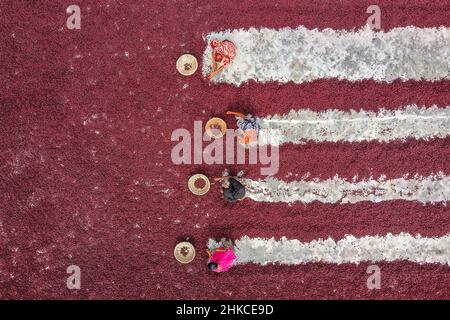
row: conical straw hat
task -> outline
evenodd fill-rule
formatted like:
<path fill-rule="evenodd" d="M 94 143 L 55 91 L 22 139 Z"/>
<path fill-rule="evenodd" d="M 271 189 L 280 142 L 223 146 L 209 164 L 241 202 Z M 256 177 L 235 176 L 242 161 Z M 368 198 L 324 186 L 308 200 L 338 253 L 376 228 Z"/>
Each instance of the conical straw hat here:
<path fill-rule="evenodd" d="M 177 261 L 181 263 L 186 264 L 191 262 L 194 260 L 196 252 L 194 247 L 191 243 L 187 242 L 180 242 L 175 246 L 174 251 L 174 255 Z"/>
<path fill-rule="evenodd" d="M 196 174 L 192 176 L 191 176 L 188 181 L 188 187 L 189 189 L 192 193 L 200 196 L 205 194 L 209 191 L 210 187 L 210 182 L 208 178 L 205 175 L 201 174 Z M 203 180 L 205 185 L 201 188 L 196 187 L 194 183 L 198 180 Z"/>
<path fill-rule="evenodd" d="M 177 69 L 181 75 L 189 76 L 195 73 L 198 67 L 198 63 L 196 58 L 193 55 L 189 54 L 185 54 L 181 56 L 177 59 L 176 65 Z"/>
<path fill-rule="evenodd" d="M 213 117 L 206 123 L 205 128 L 206 133 L 212 138 L 216 139 L 220 138 L 225 135 L 227 129 L 227 125 L 223 119 L 217 117 Z"/>

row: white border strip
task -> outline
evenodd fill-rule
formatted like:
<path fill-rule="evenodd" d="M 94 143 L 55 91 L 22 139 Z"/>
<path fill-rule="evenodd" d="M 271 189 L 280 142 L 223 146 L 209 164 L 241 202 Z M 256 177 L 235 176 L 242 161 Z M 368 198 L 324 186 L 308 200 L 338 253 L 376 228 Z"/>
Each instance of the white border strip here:
<path fill-rule="evenodd" d="M 428 263 L 450 264 L 450 234 L 441 237 L 431 238 L 416 236 L 406 233 L 395 235 L 389 233 L 384 236 L 366 236 L 358 239 L 352 235 L 346 235 L 343 239 L 336 241 L 331 238 L 314 240 L 310 242 L 302 242 L 296 239 L 292 240 L 283 237 L 279 240 L 271 239 L 243 237 L 235 241 L 236 264 L 256 263 L 261 265 L 274 264 L 296 265 L 319 262 L 337 264 L 347 263 L 376 262 L 408 261 L 421 264 Z M 209 238 L 208 247 L 213 248 L 219 245 L 215 240 Z"/>
<path fill-rule="evenodd" d="M 310 30 L 300 25 L 297 29 L 285 28 L 276 30 L 266 28 L 258 29 L 254 28 L 213 32 L 205 37 L 207 44 L 203 58 L 203 76 L 208 76 L 212 69 L 210 41 L 214 38 L 231 40 L 235 44 L 237 53 L 232 63 L 211 81 L 216 82 L 224 82 L 238 86 L 247 81 L 254 80 L 261 82 L 277 81 L 283 83 L 291 82 L 300 83 L 326 78 L 334 78 L 355 81 L 369 79 L 390 82 L 396 79 L 407 80 L 431 80 L 450 79 L 450 29 L 445 27 L 433 28 L 419 28 L 412 26 L 404 28 L 395 28 L 387 32 L 375 32 L 367 28 L 357 31 L 348 31 L 327 29 L 321 30 L 316 29 Z"/>
<path fill-rule="evenodd" d="M 357 181 L 355 177 L 351 182 L 337 176 L 326 180 L 320 180 L 318 179 L 287 182 L 271 177 L 261 180 L 257 180 L 243 179 L 246 189 L 246 197 L 255 201 L 268 202 L 277 202 L 290 203 L 297 202 L 310 203 L 314 201 L 318 201 L 324 203 L 355 203 L 365 201 L 378 202 L 394 200 L 417 201 L 423 203 L 446 203 L 450 197 L 450 177 L 440 172 L 432 176 L 422 177 L 417 175 L 411 178 L 386 179 L 382 177 L 376 180 L 372 179 Z"/>
<path fill-rule="evenodd" d="M 263 145 L 268 144 L 276 145 L 286 143 L 302 144 L 308 141 L 319 142 L 350 142 L 371 141 L 388 142 L 394 140 L 404 140 L 409 138 L 426 140 L 436 138 L 444 138 L 450 136 L 450 106 L 439 108 L 435 106 L 428 108 L 420 108 L 413 104 L 397 110 L 388 110 L 382 109 L 377 113 L 370 111 L 360 110 L 359 112 L 352 110 L 348 112 L 332 109 L 321 112 L 315 112 L 309 109 L 297 110 L 291 110 L 288 114 L 268 116 L 261 119 L 261 126 L 259 143 Z"/>

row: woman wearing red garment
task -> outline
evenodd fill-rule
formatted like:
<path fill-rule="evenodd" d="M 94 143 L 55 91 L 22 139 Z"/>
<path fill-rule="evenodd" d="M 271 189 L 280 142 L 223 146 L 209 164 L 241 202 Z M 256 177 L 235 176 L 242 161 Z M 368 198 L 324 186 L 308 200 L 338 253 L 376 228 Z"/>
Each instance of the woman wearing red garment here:
<path fill-rule="evenodd" d="M 234 44 L 228 40 L 219 41 L 218 39 L 213 39 L 211 42 L 212 52 L 212 56 L 213 70 L 208 79 L 212 79 L 213 77 L 227 66 L 229 65 L 236 55 L 236 52 Z M 217 65 L 220 64 L 220 66 Z"/>

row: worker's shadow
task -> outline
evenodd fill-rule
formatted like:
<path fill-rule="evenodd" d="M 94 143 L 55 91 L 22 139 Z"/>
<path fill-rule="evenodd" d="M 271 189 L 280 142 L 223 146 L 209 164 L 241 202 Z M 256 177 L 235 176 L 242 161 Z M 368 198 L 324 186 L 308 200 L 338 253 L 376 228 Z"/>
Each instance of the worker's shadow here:
<path fill-rule="evenodd" d="M 240 100 L 229 105 L 228 108 L 229 111 L 239 112 L 245 114 L 245 115 L 250 114 L 254 114 L 254 111 L 250 102 L 250 99 L 246 98 L 242 99 L 242 97 Z"/>
<path fill-rule="evenodd" d="M 208 233 L 213 240 L 219 241 L 223 238 L 229 239 L 233 239 L 233 229 L 234 229 L 233 225 L 222 225 L 218 226 L 212 226 L 208 228 Z"/>
<path fill-rule="evenodd" d="M 232 231 L 234 227 L 231 225 L 223 225 L 219 226 L 215 226 L 208 228 L 208 239 L 199 239 L 190 234 L 184 234 L 177 237 L 174 246 L 178 243 L 186 241 L 191 243 L 195 247 L 201 247 L 205 246 L 206 248 L 209 238 L 219 242 L 224 238 L 227 240 L 233 239 Z M 205 242 L 203 243 L 199 243 L 199 240 Z"/>
<path fill-rule="evenodd" d="M 186 241 L 191 243 L 195 248 L 197 243 L 197 242 L 195 237 L 193 235 L 189 234 L 183 234 L 177 237 L 175 242 L 177 243 Z"/>

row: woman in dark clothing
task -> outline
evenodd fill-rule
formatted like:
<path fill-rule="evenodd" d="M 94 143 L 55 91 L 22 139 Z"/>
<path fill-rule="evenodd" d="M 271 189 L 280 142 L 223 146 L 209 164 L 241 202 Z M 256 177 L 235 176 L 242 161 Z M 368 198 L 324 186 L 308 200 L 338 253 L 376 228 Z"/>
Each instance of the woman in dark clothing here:
<path fill-rule="evenodd" d="M 228 172 L 229 171 L 225 170 L 221 178 L 217 178 L 216 181 L 222 181 L 222 192 L 226 200 L 230 202 L 234 202 L 240 200 L 242 200 L 245 196 L 245 186 L 236 178 L 241 178 L 243 174 L 241 170 L 236 177 L 230 177 Z"/>
<path fill-rule="evenodd" d="M 228 186 L 223 187 L 223 194 L 225 199 L 231 202 L 235 202 L 235 201 L 243 199 L 245 196 L 245 188 L 239 181 L 232 177 L 228 179 Z"/>

